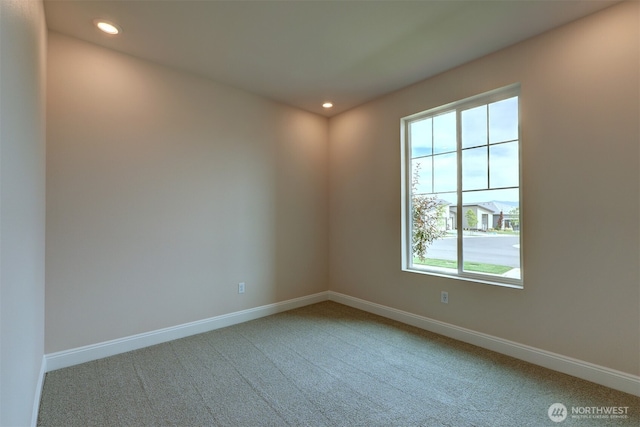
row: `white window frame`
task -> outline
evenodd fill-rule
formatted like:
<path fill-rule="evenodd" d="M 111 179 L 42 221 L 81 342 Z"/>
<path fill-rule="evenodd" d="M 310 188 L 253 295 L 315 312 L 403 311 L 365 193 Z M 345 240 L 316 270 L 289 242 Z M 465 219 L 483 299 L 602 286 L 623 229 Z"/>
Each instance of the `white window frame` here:
<path fill-rule="evenodd" d="M 518 179 L 519 201 L 519 221 L 522 225 L 523 211 L 522 144 L 521 124 L 522 120 L 520 83 L 517 83 L 414 114 L 401 118 L 401 166 L 402 222 L 402 270 L 407 272 L 444 277 L 512 288 L 523 289 L 524 283 L 523 245 L 524 239 L 522 226 L 519 230 L 520 246 L 519 250 L 520 260 L 520 279 L 473 272 L 464 271 L 463 245 L 462 172 L 461 111 L 463 110 L 513 97 L 518 95 L 518 147 L 519 175 Z M 417 268 L 413 266 L 411 193 L 412 173 L 411 160 L 412 162 L 409 126 L 413 122 L 446 113 L 456 110 L 457 142 L 457 213 L 456 217 L 458 269 L 456 273 L 447 270 L 425 267 Z"/>

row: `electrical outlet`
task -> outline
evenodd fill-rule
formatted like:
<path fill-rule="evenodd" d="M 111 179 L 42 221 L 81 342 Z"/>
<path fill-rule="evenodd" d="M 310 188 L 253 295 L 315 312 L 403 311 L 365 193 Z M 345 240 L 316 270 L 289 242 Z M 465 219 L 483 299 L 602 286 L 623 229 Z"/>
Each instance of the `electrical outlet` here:
<path fill-rule="evenodd" d="M 441 292 L 441 302 L 447 304 L 449 301 L 448 296 L 448 292 L 442 291 Z"/>
<path fill-rule="evenodd" d="M 244 282 L 240 282 L 238 285 L 238 293 L 241 294 L 245 293 L 245 284 Z"/>

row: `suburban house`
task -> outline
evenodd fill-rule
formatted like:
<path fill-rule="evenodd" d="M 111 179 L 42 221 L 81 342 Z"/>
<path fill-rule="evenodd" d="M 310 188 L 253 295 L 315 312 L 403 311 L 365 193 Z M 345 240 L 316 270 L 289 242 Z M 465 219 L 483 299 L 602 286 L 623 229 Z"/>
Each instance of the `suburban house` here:
<path fill-rule="evenodd" d="M 468 229 L 472 228 L 484 231 L 491 229 L 510 229 L 517 230 L 519 226 L 519 221 L 517 213 L 517 206 L 513 204 L 508 204 L 496 201 L 482 202 L 475 204 L 467 204 L 463 205 L 463 228 Z M 449 213 L 448 218 L 448 225 L 452 224 L 455 229 L 457 209 L 448 205 L 447 208 Z M 478 220 L 477 224 L 473 226 L 469 226 L 467 213 L 470 209 Z M 499 220 L 501 212 L 503 216 L 502 227 L 499 227 Z"/>
<path fill-rule="evenodd" d="M 0 426 L 35 425 L 45 373 L 184 336 L 204 324 L 231 324 L 327 300 L 379 314 L 631 394 L 640 395 L 640 155 L 640 3 L 636 1 L 543 2 L 345 2 L 346 11 L 334 11 L 342 2 L 117 2 L 0 0 Z M 509 287 L 406 271 L 401 266 L 403 205 L 400 119 L 514 84 L 520 86 L 522 223 L 514 223 L 513 206 L 492 200 L 463 207 L 476 215 L 479 229 L 496 228 L 502 211 L 505 226 L 522 231 L 522 287 Z M 122 17 L 122 37 L 103 35 L 93 25 L 97 7 L 112 20 Z M 429 13 L 411 13 L 414 8 L 438 7 L 448 13 L 431 22 Z M 503 32 L 532 30 L 528 36 L 505 44 Z M 456 210 L 447 205 L 448 228 L 455 226 Z M 485 42 L 500 47 L 485 51 L 475 43 L 481 34 Z M 525 19 L 510 19 L 522 7 L 530 12 Z M 480 19 L 488 25 L 473 33 L 470 26 Z M 326 29 L 323 19 L 332 17 L 336 27 Z M 531 25 L 539 19 L 547 24 L 533 31 Z M 135 39 L 145 48 L 128 51 Z M 332 68 L 330 58 L 347 61 Z M 331 98 L 333 111 L 320 106 Z M 177 30 L 160 26 L 175 21 Z M 468 23 L 469 31 L 460 31 L 460 22 Z M 295 66 L 309 66 L 303 76 Z M 377 88 L 374 97 L 359 96 Z M 309 95 L 306 83 L 318 90 Z M 358 27 L 369 31 L 359 38 Z"/>

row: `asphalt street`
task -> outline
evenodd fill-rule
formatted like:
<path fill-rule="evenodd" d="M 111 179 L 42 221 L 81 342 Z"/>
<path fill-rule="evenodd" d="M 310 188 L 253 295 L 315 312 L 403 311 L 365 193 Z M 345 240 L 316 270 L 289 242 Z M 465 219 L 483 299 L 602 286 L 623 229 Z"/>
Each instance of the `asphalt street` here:
<path fill-rule="evenodd" d="M 519 243 L 519 236 L 510 236 L 485 234 L 477 236 L 465 236 L 463 239 L 464 257 L 465 261 L 502 265 L 508 266 L 516 268 L 520 267 L 520 252 L 517 246 Z M 457 255 L 457 239 L 454 237 L 447 237 L 435 241 L 429 248 L 427 252 L 427 257 L 431 258 L 455 260 Z"/>

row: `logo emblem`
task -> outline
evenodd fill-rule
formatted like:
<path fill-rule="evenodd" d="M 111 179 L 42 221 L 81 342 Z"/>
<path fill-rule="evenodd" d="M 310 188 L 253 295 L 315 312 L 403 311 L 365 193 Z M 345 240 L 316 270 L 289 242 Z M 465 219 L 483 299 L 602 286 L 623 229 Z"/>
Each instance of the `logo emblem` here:
<path fill-rule="evenodd" d="M 548 417 L 554 422 L 558 423 L 564 421 L 567 417 L 568 414 L 567 409 L 562 403 L 554 403 L 549 407 L 548 412 Z"/>

